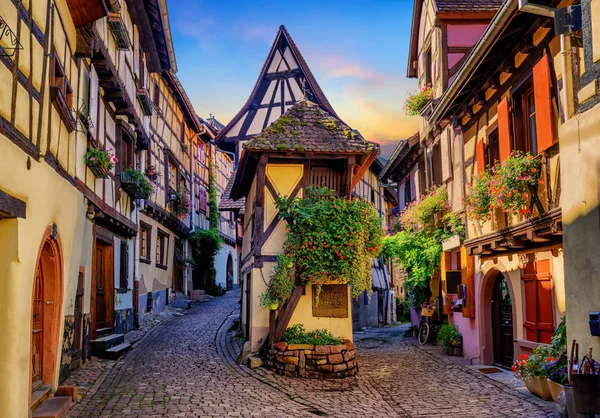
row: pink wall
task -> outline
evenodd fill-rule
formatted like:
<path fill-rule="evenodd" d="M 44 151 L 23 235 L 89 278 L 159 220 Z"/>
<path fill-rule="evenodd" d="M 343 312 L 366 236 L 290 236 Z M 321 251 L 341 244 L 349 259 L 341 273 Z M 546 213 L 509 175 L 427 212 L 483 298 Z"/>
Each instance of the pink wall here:
<path fill-rule="evenodd" d="M 480 359 L 480 343 L 477 322 L 475 319 L 464 318 L 460 312 L 456 312 L 451 316 L 449 316 L 451 322 L 456 325 L 463 336 L 463 357 L 470 360 L 472 364 L 480 364 L 479 357 Z"/>
<path fill-rule="evenodd" d="M 457 46 L 470 47 L 474 45 L 480 38 L 487 27 L 487 24 L 475 24 L 471 25 L 447 25 L 447 38 L 449 47 Z"/>

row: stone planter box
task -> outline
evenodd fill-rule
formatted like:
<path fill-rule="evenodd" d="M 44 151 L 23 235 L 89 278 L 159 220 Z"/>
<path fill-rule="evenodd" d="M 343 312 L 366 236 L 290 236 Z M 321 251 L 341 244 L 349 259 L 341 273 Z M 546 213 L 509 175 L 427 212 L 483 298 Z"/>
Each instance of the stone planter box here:
<path fill-rule="evenodd" d="M 558 402 L 558 398 L 560 394 L 564 389 L 563 385 L 547 379 L 547 381 L 552 398 L 553 402 Z"/>
<path fill-rule="evenodd" d="M 545 400 L 552 400 L 552 396 L 548 384 L 546 377 L 534 376 L 528 376 L 524 378 L 526 386 L 530 392 L 540 397 Z"/>
<path fill-rule="evenodd" d="M 315 346 L 306 344 L 288 344 L 284 342 L 275 344 L 273 349 L 269 351 L 264 365 L 278 374 L 290 377 L 297 377 L 317 379 L 325 379 L 342 378 L 357 375 L 358 369 L 354 344 L 347 339 L 342 345 Z"/>

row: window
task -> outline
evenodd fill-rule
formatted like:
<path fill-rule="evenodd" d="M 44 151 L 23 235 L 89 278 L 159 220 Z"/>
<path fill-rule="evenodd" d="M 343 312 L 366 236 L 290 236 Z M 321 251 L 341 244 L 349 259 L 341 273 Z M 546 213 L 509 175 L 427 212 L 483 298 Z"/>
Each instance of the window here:
<path fill-rule="evenodd" d="M 169 242 L 169 234 L 157 228 L 156 256 L 156 266 L 165 269 L 167 268 L 167 258 Z"/>
<path fill-rule="evenodd" d="M 519 150 L 523 152 L 528 152 L 532 155 L 537 155 L 538 151 L 536 120 L 537 116 L 533 81 L 531 76 L 517 91 L 513 97 L 513 101 L 515 108 L 515 137 L 513 149 Z"/>
<path fill-rule="evenodd" d="M 140 261 L 146 263 L 150 263 L 151 239 L 151 226 L 140 221 L 140 254 L 139 252 L 140 257 Z"/>
<path fill-rule="evenodd" d="M 429 49 L 424 55 L 424 68 L 425 84 L 431 87 L 432 83 L 432 61 L 431 50 Z"/>
<path fill-rule="evenodd" d="M 122 129 L 122 141 L 121 156 L 122 168 L 134 167 L 135 169 L 134 162 L 134 143 L 131 137 Z"/>
<path fill-rule="evenodd" d="M 119 286 L 120 290 L 126 290 L 128 287 L 129 260 L 129 250 L 128 243 L 122 240 L 120 244 L 120 269 Z"/>
<path fill-rule="evenodd" d="M 442 184 L 442 171 L 441 150 L 441 146 L 439 142 L 433 147 L 431 154 L 430 163 L 431 173 L 430 177 L 431 185 L 436 185 L 438 186 Z"/>
<path fill-rule="evenodd" d="M 145 152 L 146 162 L 146 169 L 150 168 L 152 165 L 152 155 L 151 146 L 150 144 L 148 148 Z M 150 143 L 151 145 L 151 142 Z"/>
<path fill-rule="evenodd" d="M 174 163 L 170 161 L 168 163 L 168 182 L 169 188 L 173 190 L 177 190 L 177 169 Z"/>
<path fill-rule="evenodd" d="M 500 160 L 499 135 L 497 126 L 493 126 L 488 132 L 488 140 L 487 149 L 485 153 L 485 166 L 493 166 L 495 162 Z"/>
<path fill-rule="evenodd" d="M 52 57 L 50 75 L 50 90 L 51 100 L 59 115 L 66 127 L 69 133 L 76 129 L 76 122 L 71 112 L 73 105 L 73 91 L 68 79 L 56 53 Z"/>
<path fill-rule="evenodd" d="M 529 263 L 525 265 L 522 277 L 524 294 L 525 314 L 524 322 L 525 334 L 525 338 L 529 341 L 540 343 L 550 344 L 554 329 L 552 287 L 552 283 L 550 271 L 550 260 L 542 260 Z"/>
<path fill-rule="evenodd" d="M 446 294 L 458 294 L 458 286 L 462 284 L 461 266 L 461 262 L 460 251 L 444 252 L 445 263 Z"/>
<path fill-rule="evenodd" d="M 206 212 L 207 206 L 207 202 L 208 198 L 206 189 L 202 186 L 200 186 L 199 193 L 199 209 Z"/>
<path fill-rule="evenodd" d="M 198 158 L 198 162 L 203 166 L 205 165 L 205 146 L 204 144 L 200 142 L 197 147 Z"/>
<path fill-rule="evenodd" d="M 154 83 L 153 100 L 155 107 L 159 107 L 160 97 L 160 91 L 158 82 L 155 81 Z"/>

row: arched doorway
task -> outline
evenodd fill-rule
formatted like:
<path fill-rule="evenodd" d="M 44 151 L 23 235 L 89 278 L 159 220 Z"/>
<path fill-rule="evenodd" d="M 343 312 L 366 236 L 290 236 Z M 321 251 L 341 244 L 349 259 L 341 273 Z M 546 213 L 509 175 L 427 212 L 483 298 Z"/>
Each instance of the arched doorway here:
<path fill-rule="evenodd" d="M 513 318 L 512 299 L 509 286 L 503 274 L 498 272 L 494 281 L 491 303 L 491 313 L 493 337 L 493 341 L 494 363 L 508 367 L 512 366 L 514 353 L 513 336 Z"/>
<path fill-rule="evenodd" d="M 233 261 L 231 253 L 228 254 L 226 273 L 226 285 L 228 290 L 229 290 L 233 289 L 234 279 Z"/>
<path fill-rule="evenodd" d="M 60 312 L 62 304 L 62 254 L 59 242 L 51 226 L 46 232 L 39 252 L 33 281 L 31 343 L 31 381 L 33 390 L 44 384 L 53 383 L 55 376 L 55 371 L 58 347 L 58 333 L 60 326 Z"/>

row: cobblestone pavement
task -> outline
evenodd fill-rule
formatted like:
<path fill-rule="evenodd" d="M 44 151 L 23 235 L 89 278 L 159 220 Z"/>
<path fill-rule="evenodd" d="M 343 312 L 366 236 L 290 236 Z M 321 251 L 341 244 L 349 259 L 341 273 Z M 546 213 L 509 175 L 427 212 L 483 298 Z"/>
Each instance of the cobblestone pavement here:
<path fill-rule="evenodd" d="M 415 346 L 401 337 L 403 329 L 399 327 L 356 334 L 357 357 L 360 369 L 359 377 L 341 380 L 319 381 L 281 377 L 263 369 L 251 370 L 234 362 L 243 343 L 231 328 L 239 313 L 239 290 L 195 307 L 180 317 L 174 317 L 158 325 L 139 340 L 131 351 L 117 362 L 91 362 L 72 376 L 69 380 L 90 382 L 68 413 L 69 417 L 310 417 L 320 416 L 349 417 L 550 417 L 547 404 L 492 380 L 476 371 L 444 360 Z"/>

